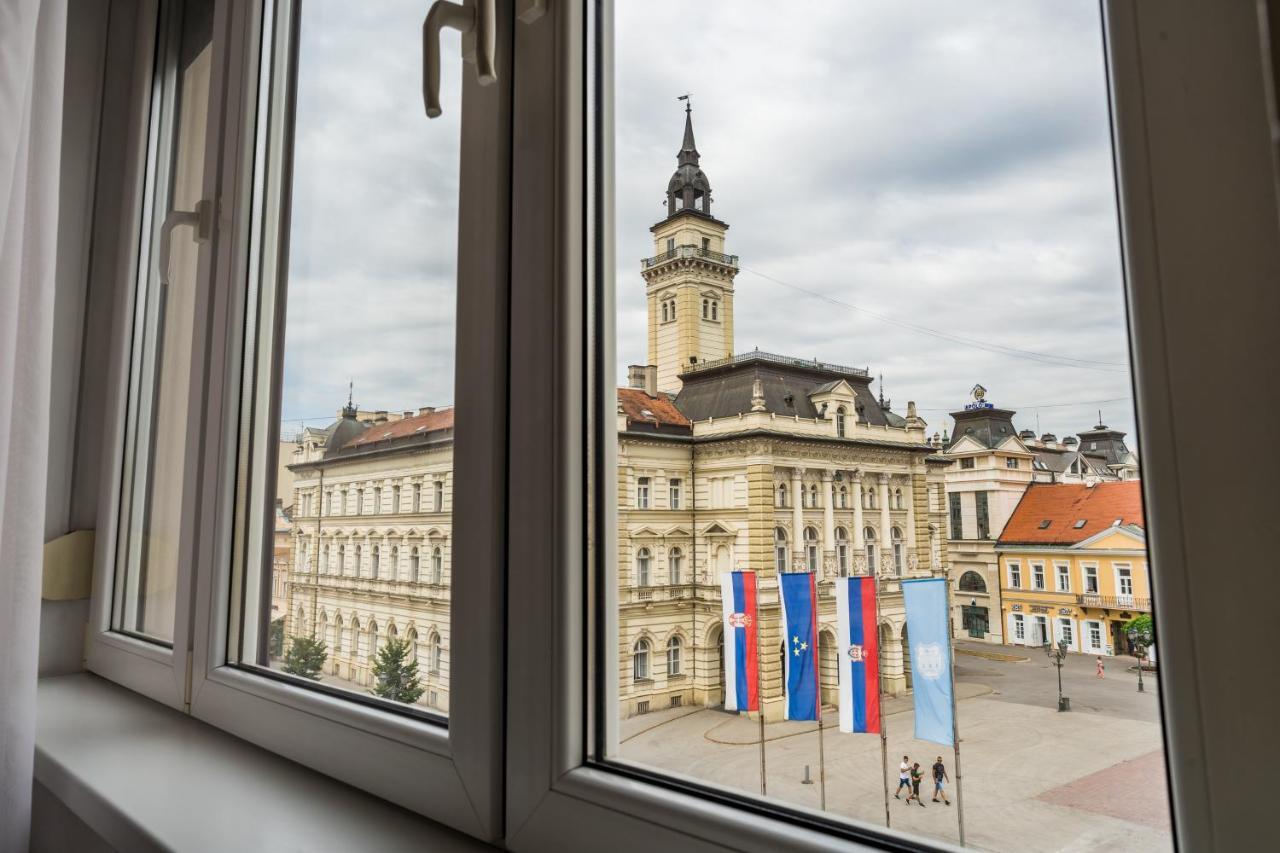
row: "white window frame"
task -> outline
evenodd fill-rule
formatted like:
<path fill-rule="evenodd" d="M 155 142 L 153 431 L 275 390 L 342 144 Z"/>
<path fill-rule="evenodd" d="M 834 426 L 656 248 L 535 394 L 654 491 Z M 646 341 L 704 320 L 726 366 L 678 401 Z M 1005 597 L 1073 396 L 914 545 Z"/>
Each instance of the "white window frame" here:
<path fill-rule="evenodd" d="M 1022 578 L 1021 569 L 1021 562 L 1017 560 L 1008 560 L 1006 566 L 1007 570 L 1008 584 L 1010 589 L 1022 589 L 1021 582 Z"/>
<path fill-rule="evenodd" d="M 1020 613 L 1012 613 L 1010 617 L 1013 628 L 1013 642 L 1017 644 L 1026 645 L 1026 620 L 1024 615 Z"/>
<path fill-rule="evenodd" d="M 1029 562 L 1030 576 L 1031 585 L 1030 589 L 1034 591 L 1047 591 L 1048 589 L 1044 562 Z"/>
<path fill-rule="evenodd" d="M 237 458 L 241 425 L 258 438 L 255 449 L 274 443 L 261 428 L 267 412 L 241 422 L 242 384 L 264 379 L 243 367 L 242 354 L 261 339 L 243 333 L 249 313 L 270 303 L 255 296 L 260 279 L 245 280 L 253 224 L 254 155 L 275 157 L 282 143 L 277 131 L 256 151 L 259 96 L 269 87 L 274 100 L 288 93 L 279 74 L 259 91 L 259 41 L 269 38 L 281 50 L 287 43 L 294 4 L 286 0 L 215 4 L 203 197 L 219 200 L 216 233 L 199 251 L 198 287 L 210 295 L 197 312 L 193 344 L 206 393 L 192 395 L 191 456 L 184 486 L 184 520 L 173 648 L 167 648 L 110 631 L 120 457 L 104 452 L 87 668 L 264 748 L 480 839 L 498 839 L 502 831 L 502 633 L 505 505 L 507 338 L 487 331 L 507 325 L 508 254 L 493 247 L 508 245 L 511 77 L 481 88 L 472 65 L 453 70 L 462 88 L 459 214 L 456 467 L 473 485 L 454 502 L 453 531 L 467 547 L 468 570 L 452 586 L 452 612 L 473 614 L 453 622 L 450 718 L 395 713 L 373 702 L 344 698 L 236 666 L 228 651 L 238 639 L 226 629 L 232 616 L 232 590 L 250 541 L 235 535 L 261 525 L 269 513 L 246 499 Z M 142 208 L 152 81 L 150 69 L 135 72 L 126 98 L 110 94 L 104 109 L 128 115 L 125 139 L 132 169 L 119 212 L 100 230 L 104 240 L 140 232 L 153 213 Z M 121 448 L 130 354 L 127 348 L 137 260 L 93 273 L 109 277 L 118 298 L 103 447 Z M 498 3 L 498 68 L 511 69 L 511 7 Z M 155 4 L 141 4 L 136 33 L 141 45 L 156 30 Z M 276 246 L 272 238 L 263 243 L 263 269 L 270 269 Z M 275 475 L 270 456 L 257 456 L 252 468 Z M 265 222 L 276 224 L 275 199 L 269 199 Z"/>
<path fill-rule="evenodd" d="M 1054 561 L 1055 577 L 1055 591 L 1067 593 L 1071 593 L 1070 562 Z M 1065 578 L 1065 584 L 1062 582 Z"/>
<path fill-rule="evenodd" d="M 1100 595 L 1101 591 L 1098 572 L 1099 566 L 1096 562 L 1081 563 L 1082 577 L 1082 594 L 1089 594 Z M 1092 591 L 1089 588 L 1089 580 L 1091 576 L 1094 582 Z"/>

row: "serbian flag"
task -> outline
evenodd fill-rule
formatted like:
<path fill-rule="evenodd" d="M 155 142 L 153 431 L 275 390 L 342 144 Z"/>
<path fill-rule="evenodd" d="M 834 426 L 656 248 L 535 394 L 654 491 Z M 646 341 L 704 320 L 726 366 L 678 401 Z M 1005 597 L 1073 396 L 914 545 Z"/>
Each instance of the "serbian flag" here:
<path fill-rule="evenodd" d="M 881 729 L 881 715 L 878 665 L 879 654 L 874 577 L 851 577 L 836 579 L 837 632 L 837 653 L 841 676 L 839 680 L 839 727 L 841 732 L 858 733 L 879 733 Z"/>
<path fill-rule="evenodd" d="M 819 677 L 817 651 L 817 610 L 815 576 L 810 571 L 779 574 L 783 635 L 786 650 L 784 669 L 786 689 L 785 718 L 789 720 L 817 720 L 819 707 Z"/>
<path fill-rule="evenodd" d="M 755 572 L 728 572 L 722 574 L 722 598 L 724 629 L 725 709 L 732 711 L 759 711 L 759 684 L 757 638 L 757 594 Z"/>

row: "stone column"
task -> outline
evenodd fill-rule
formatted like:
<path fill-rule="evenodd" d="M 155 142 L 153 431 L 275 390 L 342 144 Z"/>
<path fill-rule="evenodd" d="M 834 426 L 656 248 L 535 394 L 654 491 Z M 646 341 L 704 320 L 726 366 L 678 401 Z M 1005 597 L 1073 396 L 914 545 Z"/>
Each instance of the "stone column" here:
<path fill-rule="evenodd" d="M 878 477 L 878 497 L 880 505 L 880 525 L 882 574 L 888 574 L 893 565 L 891 525 L 889 502 L 889 487 L 890 475 L 882 472 Z"/>
<path fill-rule="evenodd" d="M 907 493 L 906 549 L 905 568 L 910 571 L 916 570 L 918 564 L 917 549 L 916 515 L 915 511 L 916 493 L 916 476 L 912 474 L 908 476 Z"/>
<path fill-rule="evenodd" d="M 833 471 L 829 470 L 822 471 L 823 497 L 824 502 L 823 511 L 823 563 L 824 575 L 833 575 L 835 550 L 834 498 Z"/>
<path fill-rule="evenodd" d="M 863 504 L 863 473 L 859 470 L 854 470 L 852 477 L 853 484 L 852 493 L 854 512 L 854 519 L 852 567 L 855 574 L 866 574 Z"/>
<path fill-rule="evenodd" d="M 804 566 L 804 545 L 803 532 L 804 528 L 803 507 L 804 495 L 802 478 L 804 469 L 798 466 L 793 468 L 792 475 L 793 529 L 792 545 L 793 559 L 793 570 Z"/>

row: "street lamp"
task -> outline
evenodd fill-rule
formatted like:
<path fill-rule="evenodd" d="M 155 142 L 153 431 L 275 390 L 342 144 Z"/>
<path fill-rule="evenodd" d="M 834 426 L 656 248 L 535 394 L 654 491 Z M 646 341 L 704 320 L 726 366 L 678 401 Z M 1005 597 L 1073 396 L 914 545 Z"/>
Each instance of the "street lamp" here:
<path fill-rule="evenodd" d="M 1135 627 L 1130 629 L 1127 634 L 1131 648 L 1138 659 L 1138 692 L 1144 692 L 1143 673 L 1143 662 L 1146 650 L 1149 648 L 1151 639 L 1147 632 Z"/>
<path fill-rule="evenodd" d="M 1049 642 L 1045 643 L 1043 647 L 1047 656 L 1057 668 L 1058 672 L 1058 712 L 1070 711 L 1070 699 L 1062 695 L 1062 686 L 1061 673 L 1067 653 L 1068 646 L 1065 640 L 1060 640 L 1056 646 Z"/>

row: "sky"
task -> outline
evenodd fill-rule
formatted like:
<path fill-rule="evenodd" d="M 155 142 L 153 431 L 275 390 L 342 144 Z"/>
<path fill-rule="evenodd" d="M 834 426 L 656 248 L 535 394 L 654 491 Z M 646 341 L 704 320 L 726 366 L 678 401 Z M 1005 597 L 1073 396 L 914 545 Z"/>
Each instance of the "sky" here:
<path fill-rule="evenodd" d="M 739 255 L 742 269 L 735 282 L 735 346 L 870 368 L 898 413 L 913 399 L 932 430 L 952 426 L 946 413 L 963 407 L 975 382 L 987 387 L 989 402 L 1019 409 L 1016 426 L 1064 436 L 1095 425 L 1099 408 L 1108 425 L 1127 431 L 1136 446 L 1099 12 L 1092 0 L 970 0 L 966 2 L 809 2 L 781 14 L 777 6 L 716 0 L 695 3 L 649 0 L 619 3 L 616 16 L 616 96 L 618 359 L 620 382 L 627 364 L 646 362 L 644 285 L 638 260 L 655 253 L 648 228 L 665 215 L 665 186 L 676 164 L 685 115 L 677 95 L 692 92 L 695 140 L 713 190 L 713 214 L 729 224 L 726 251 Z M 905 327 L 905 323 L 977 341 L 975 347 Z"/>
<path fill-rule="evenodd" d="M 795 8 L 736 0 L 620 0 L 616 14 L 617 357 L 621 384 L 627 364 L 646 362 L 644 286 L 638 261 L 654 253 L 648 228 L 665 215 L 665 186 L 675 166 L 683 124 L 682 93 L 691 92 L 697 144 L 714 193 L 714 214 L 729 224 L 727 250 L 741 257 L 735 300 L 736 351 L 753 348 L 869 368 L 899 413 L 914 399 L 932 430 L 951 427 L 945 413 L 963 407 L 975 382 L 987 387 L 990 402 L 1019 410 L 1016 425 L 1064 436 L 1104 421 L 1134 435 L 1101 30 L 1096 2 L 1085 0 L 970 0 L 966 2 L 808 2 Z M 346 399 L 348 380 L 361 407 L 397 411 L 453 401 L 459 80 L 457 36 L 444 36 L 443 118 L 427 121 L 419 96 L 421 3 L 394 0 L 369 17 L 355 4 L 303 3 L 283 415 L 286 427 L 326 423 Z"/>

